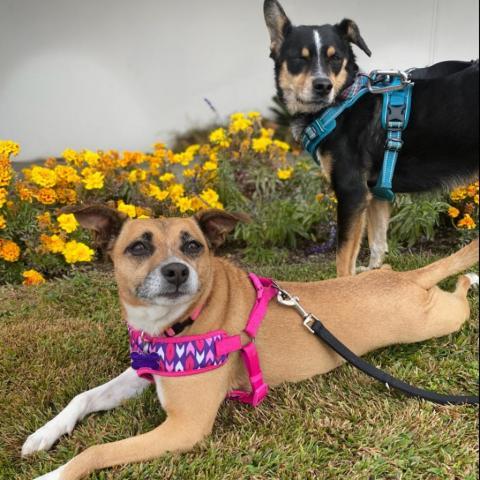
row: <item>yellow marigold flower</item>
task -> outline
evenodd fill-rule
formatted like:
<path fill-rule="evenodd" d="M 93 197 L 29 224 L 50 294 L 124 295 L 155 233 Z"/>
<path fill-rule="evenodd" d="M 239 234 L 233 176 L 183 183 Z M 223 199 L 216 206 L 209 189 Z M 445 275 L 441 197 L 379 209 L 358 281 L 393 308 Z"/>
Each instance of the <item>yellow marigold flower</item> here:
<path fill-rule="evenodd" d="M 55 253 L 62 253 L 65 248 L 65 242 L 60 236 L 56 235 L 49 236 L 44 234 L 40 235 L 40 240 L 42 244 L 48 252 Z"/>
<path fill-rule="evenodd" d="M 257 120 L 261 118 L 261 114 L 259 112 L 255 111 L 252 111 L 247 113 L 248 118 L 249 118 L 253 120 Z"/>
<path fill-rule="evenodd" d="M 14 242 L 10 240 L 6 240 L 0 239 L 0 258 L 8 262 L 15 262 L 19 259 L 21 251 L 19 246 Z"/>
<path fill-rule="evenodd" d="M 79 225 L 76 219 L 74 214 L 62 214 L 57 217 L 57 221 L 61 229 L 68 233 L 71 233 L 77 229 Z"/>
<path fill-rule="evenodd" d="M 171 173 L 167 172 L 159 177 L 159 180 L 166 183 L 167 182 L 169 182 L 175 179 L 175 175 Z"/>
<path fill-rule="evenodd" d="M 57 177 L 55 171 L 50 169 L 38 166 L 34 166 L 31 170 L 31 180 L 36 184 L 42 187 L 50 188 L 55 186 L 57 182 Z"/>
<path fill-rule="evenodd" d="M 463 218 L 462 219 L 458 221 L 457 225 L 459 228 L 466 229 L 470 230 L 475 228 L 476 224 L 472 217 L 468 214 L 465 214 Z"/>
<path fill-rule="evenodd" d="M 36 217 L 38 223 L 41 228 L 45 228 L 51 225 L 51 216 L 49 212 L 45 212 L 41 214 L 38 214 Z"/>
<path fill-rule="evenodd" d="M 55 190 L 54 190 L 50 188 L 42 188 L 35 193 L 35 198 L 41 203 L 45 205 L 49 205 L 54 204 L 57 200 L 57 196 Z"/>
<path fill-rule="evenodd" d="M 119 200 L 117 207 L 117 210 L 123 213 L 124 213 L 131 218 L 135 218 L 137 214 L 135 205 L 127 204 L 125 204 L 123 200 Z"/>
<path fill-rule="evenodd" d="M 325 198 L 325 194 L 323 193 L 318 193 L 315 198 L 316 198 L 317 201 L 320 202 Z"/>
<path fill-rule="evenodd" d="M 452 201 L 460 201 L 466 198 L 467 194 L 467 191 L 465 187 L 461 187 L 457 188 L 451 192 L 450 197 Z"/>
<path fill-rule="evenodd" d="M 98 153 L 89 150 L 85 150 L 82 155 L 84 160 L 89 166 L 93 167 L 97 166 L 100 156 Z"/>
<path fill-rule="evenodd" d="M 282 141 L 276 140 L 275 141 L 274 139 L 273 144 L 281 150 L 288 152 L 290 149 L 290 145 L 287 143 Z"/>
<path fill-rule="evenodd" d="M 221 128 L 218 128 L 210 133 L 209 137 L 209 141 L 213 144 L 218 146 L 222 148 L 227 148 L 230 146 L 230 142 L 227 136 L 225 129 Z"/>
<path fill-rule="evenodd" d="M 453 207 L 450 207 L 448 210 L 448 215 L 452 218 L 457 218 L 459 216 L 460 212 L 457 208 Z"/>
<path fill-rule="evenodd" d="M 209 188 L 201 192 L 200 197 L 203 200 L 210 206 L 213 207 L 218 203 L 219 198 L 218 193 L 214 191 L 215 190 Z"/>
<path fill-rule="evenodd" d="M 62 253 L 63 253 L 66 262 L 70 264 L 81 262 L 89 262 L 93 259 L 94 255 L 94 250 L 93 250 L 83 243 L 74 240 L 67 243 L 66 244 Z"/>
<path fill-rule="evenodd" d="M 151 210 L 147 208 L 142 208 L 144 207 L 137 206 L 136 209 L 136 214 L 137 218 L 142 219 L 151 218 L 152 214 Z"/>
<path fill-rule="evenodd" d="M 151 197 L 157 199 L 155 200 L 161 201 L 165 200 L 169 195 L 169 191 L 161 190 L 157 185 L 150 183 L 147 188 L 146 194 Z"/>
<path fill-rule="evenodd" d="M 128 181 L 131 183 L 135 183 L 139 181 L 144 181 L 146 178 L 147 174 L 145 170 L 134 169 L 129 173 L 128 177 Z"/>
<path fill-rule="evenodd" d="M 180 184 L 172 184 L 168 189 L 170 196 L 174 201 L 178 198 L 183 196 L 185 191 L 184 186 Z"/>
<path fill-rule="evenodd" d="M 0 214 L 0 230 L 5 229 L 6 227 L 6 220 L 4 216 Z"/>
<path fill-rule="evenodd" d="M 204 163 L 203 167 L 202 167 L 204 171 L 212 171 L 217 169 L 218 167 L 217 163 L 216 162 L 208 161 Z"/>
<path fill-rule="evenodd" d="M 180 197 L 176 199 L 175 204 L 179 210 L 180 213 L 185 213 L 190 210 L 191 210 L 191 201 L 192 200 L 187 197 Z"/>
<path fill-rule="evenodd" d="M 186 169 L 184 170 L 183 171 L 183 176 L 187 178 L 191 178 L 191 177 L 195 176 L 195 170 L 193 169 Z"/>
<path fill-rule="evenodd" d="M 79 182 L 80 178 L 77 172 L 73 167 L 62 165 L 57 165 L 54 170 L 57 177 L 57 180 L 63 183 L 69 184 L 73 184 Z"/>
<path fill-rule="evenodd" d="M 38 285 L 45 283 L 45 279 L 41 273 L 35 270 L 31 269 L 32 270 L 24 271 L 22 275 L 24 279 L 22 283 L 25 285 L 33 286 Z"/>
<path fill-rule="evenodd" d="M 286 168 L 277 170 L 277 177 L 281 180 L 286 180 L 290 179 L 294 171 L 292 167 L 288 167 Z"/>
<path fill-rule="evenodd" d="M 88 175 L 81 181 L 85 184 L 85 189 L 89 190 L 98 189 L 102 189 L 104 185 L 104 175 L 100 172 L 96 172 Z"/>
<path fill-rule="evenodd" d="M 259 138 L 254 138 L 252 141 L 252 148 L 255 152 L 260 153 L 265 153 L 270 145 L 272 145 L 272 140 L 268 137 L 263 137 L 263 136 Z"/>
<path fill-rule="evenodd" d="M 201 210 L 205 208 L 205 202 L 203 201 L 198 197 L 194 197 L 192 198 L 191 199 L 191 204 L 190 206 L 192 211 L 195 212 Z"/>
<path fill-rule="evenodd" d="M 75 165 L 77 165 L 82 162 L 80 161 L 79 163 L 79 157 L 76 151 L 72 149 L 67 148 L 62 152 L 61 156 L 64 158 L 67 163 L 71 163 Z"/>
<path fill-rule="evenodd" d="M 244 113 L 235 113 L 230 116 L 229 132 L 234 134 L 240 132 L 245 131 L 253 125 L 252 121 L 245 117 Z"/>
<path fill-rule="evenodd" d="M 272 138 L 274 134 L 275 133 L 273 129 L 269 128 L 261 128 L 260 131 L 260 136 L 264 138 Z"/>
<path fill-rule="evenodd" d="M 0 156 L 4 155 L 2 156 L 9 157 L 10 155 L 17 156 L 20 150 L 19 144 L 10 140 L 0 140 Z"/>
<path fill-rule="evenodd" d="M 0 208 L 2 208 L 6 202 L 7 201 L 7 197 L 8 193 L 6 189 L 2 188 L 0 188 Z"/>
<path fill-rule="evenodd" d="M 479 194 L 476 194 L 474 197 L 474 203 L 478 205 L 479 203 Z"/>

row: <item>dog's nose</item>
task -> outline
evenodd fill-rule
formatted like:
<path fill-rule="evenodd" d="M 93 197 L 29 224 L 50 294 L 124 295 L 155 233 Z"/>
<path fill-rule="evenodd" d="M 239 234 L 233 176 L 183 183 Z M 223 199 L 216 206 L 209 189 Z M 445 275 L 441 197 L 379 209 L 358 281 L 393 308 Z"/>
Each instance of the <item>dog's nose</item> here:
<path fill-rule="evenodd" d="M 332 82 L 327 78 L 318 78 L 314 80 L 313 81 L 312 85 L 315 92 L 316 93 L 320 95 L 325 95 L 329 94 L 333 87 Z"/>
<path fill-rule="evenodd" d="M 186 265 L 181 263 L 175 262 L 176 263 L 171 263 L 162 267 L 161 272 L 164 277 L 168 283 L 175 285 L 177 287 L 186 282 L 189 276 L 189 269 Z"/>

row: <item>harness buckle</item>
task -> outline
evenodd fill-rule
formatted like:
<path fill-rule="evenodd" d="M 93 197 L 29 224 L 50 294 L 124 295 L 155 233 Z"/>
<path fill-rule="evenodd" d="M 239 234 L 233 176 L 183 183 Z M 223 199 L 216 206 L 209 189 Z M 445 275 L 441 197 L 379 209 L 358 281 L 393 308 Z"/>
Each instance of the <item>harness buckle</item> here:
<path fill-rule="evenodd" d="M 373 70 L 368 76 L 367 87 L 371 94 L 375 94 L 384 93 L 403 89 L 405 85 L 412 83 L 409 73 L 401 70 Z M 391 84 L 395 78 L 399 78 L 401 81 L 397 84 Z"/>
<path fill-rule="evenodd" d="M 391 151 L 398 152 L 402 149 L 404 142 L 400 139 L 396 139 L 390 138 L 392 139 L 387 139 L 385 143 L 385 149 Z"/>

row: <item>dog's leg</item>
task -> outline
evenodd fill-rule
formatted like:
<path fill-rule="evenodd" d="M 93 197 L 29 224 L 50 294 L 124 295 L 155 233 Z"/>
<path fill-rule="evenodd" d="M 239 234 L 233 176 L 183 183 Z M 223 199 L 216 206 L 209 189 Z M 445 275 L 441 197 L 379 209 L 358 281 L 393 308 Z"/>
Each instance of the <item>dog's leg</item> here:
<path fill-rule="evenodd" d="M 47 450 L 64 434 L 70 434 L 77 423 L 87 415 L 95 411 L 108 410 L 116 407 L 123 401 L 139 394 L 150 384 L 147 380 L 140 378 L 133 369 L 129 368 L 122 374 L 107 383 L 85 392 L 78 395 L 55 417 L 27 438 L 22 448 L 22 456 L 28 455 L 36 451 Z"/>
<path fill-rule="evenodd" d="M 364 185 L 360 184 L 354 189 L 349 185 L 344 189 L 337 187 L 335 189 L 338 201 L 338 210 L 337 214 L 338 222 L 337 267 L 337 273 L 338 277 L 353 275 L 355 274 L 356 262 L 364 232 L 366 212 L 367 190 Z"/>
<path fill-rule="evenodd" d="M 58 469 L 40 477 L 36 480 L 77 480 L 96 470 L 117 465 L 150 460 L 158 457 L 167 452 L 185 451 L 190 449 L 210 433 L 219 407 L 226 396 L 229 371 L 228 366 L 200 375 L 173 378 L 161 377 L 162 399 L 167 418 L 164 423 L 150 432 L 123 440 L 105 444 L 92 446 Z"/>
<path fill-rule="evenodd" d="M 391 208 L 390 202 L 380 200 L 373 198 L 370 202 L 367 208 L 367 219 L 368 239 L 370 251 L 370 258 L 367 270 L 379 268 L 382 266 L 385 254 L 388 252 L 387 233 L 390 218 Z"/>

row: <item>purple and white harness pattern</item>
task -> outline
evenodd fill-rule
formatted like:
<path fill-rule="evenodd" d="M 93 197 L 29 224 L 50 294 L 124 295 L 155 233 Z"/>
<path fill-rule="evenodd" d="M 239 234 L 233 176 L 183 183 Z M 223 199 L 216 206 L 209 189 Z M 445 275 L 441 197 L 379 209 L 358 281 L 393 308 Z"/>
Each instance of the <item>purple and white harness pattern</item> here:
<path fill-rule="evenodd" d="M 130 346 L 130 352 L 132 368 L 136 369 L 138 375 L 152 381 L 152 375 L 175 376 L 190 375 L 207 371 L 219 367 L 224 364 L 229 354 L 218 355 L 216 346 L 218 342 L 227 336 L 226 332 L 220 330 L 203 335 L 199 335 L 174 338 L 160 337 L 152 337 L 143 332 L 129 328 Z"/>

